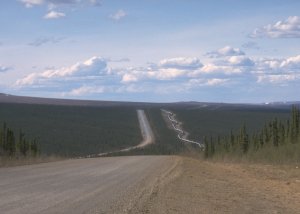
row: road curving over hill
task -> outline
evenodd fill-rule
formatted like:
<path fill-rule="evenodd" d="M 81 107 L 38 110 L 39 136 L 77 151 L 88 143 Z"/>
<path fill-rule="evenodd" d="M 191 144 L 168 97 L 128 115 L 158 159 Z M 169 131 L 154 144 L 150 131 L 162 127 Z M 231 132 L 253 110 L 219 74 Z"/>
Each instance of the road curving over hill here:
<path fill-rule="evenodd" d="M 133 156 L 129 157 L 118 157 L 98 158 L 78 159 L 16 167 L 4 168 L 0 168 L 0 207 L 1 213 L 10 214 L 29 213 L 33 214 L 48 213 L 125 213 L 133 212 L 135 206 L 148 198 L 153 192 L 158 181 L 160 182 L 167 178 L 172 169 L 176 168 L 178 163 L 178 158 L 169 156 Z"/>
<path fill-rule="evenodd" d="M 144 110 L 139 110 L 141 109 L 137 110 L 137 114 L 141 132 L 143 139 L 141 143 L 135 146 L 133 146 L 119 150 L 110 152 L 101 153 L 97 155 L 99 157 L 109 155 L 115 153 L 124 152 L 139 148 L 142 148 L 146 146 L 155 142 L 155 140 L 154 135 Z"/>
<path fill-rule="evenodd" d="M 144 111 L 145 110 L 137 110 L 138 117 L 140 125 L 142 135 L 144 140 L 142 141 L 143 142 L 136 147 L 143 147 L 149 144 L 154 143 L 154 135 L 153 133 L 150 125 L 146 115 Z"/>

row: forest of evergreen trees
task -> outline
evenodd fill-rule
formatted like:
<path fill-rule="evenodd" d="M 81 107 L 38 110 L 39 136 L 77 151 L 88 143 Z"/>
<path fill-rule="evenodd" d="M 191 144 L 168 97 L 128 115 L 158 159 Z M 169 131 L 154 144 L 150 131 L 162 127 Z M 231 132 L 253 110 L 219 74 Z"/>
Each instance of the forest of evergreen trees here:
<path fill-rule="evenodd" d="M 34 157 L 38 155 L 40 153 L 37 141 L 36 139 L 30 141 L 25 138 L 25 134 L 21 131 L 20 131 L 17 136 L 14 131 L 11 129 L 7 127 L 6 123 L 4 123 L 2 129 L 0 129 L 0 157 L 27 157 L 29 156 Z"/>
<path fill-rule="evenodd" d="M 265 148 L 278 148 L 285 145 L 299 144 L 300 138 L 300 112 L 297 107 L 293 106 L 291 112 L 290 119 L 284 122 L 279 120 L 275 118 L 275 119 L 265 124 L 263 128 L 259 131 L 251 135 L 247 133 L 246 125 L 243 125 L 240 129 L 239 133 L 234 133 L 232 132 L 226 136 L 222 137 L 204 137 L 205 149 L 204 154 L 205 158 L 209 158 L 216 155 L 225 154 L 234 154 L 243 155 L 249 153 L 249 152 L 254 153 Z"/>

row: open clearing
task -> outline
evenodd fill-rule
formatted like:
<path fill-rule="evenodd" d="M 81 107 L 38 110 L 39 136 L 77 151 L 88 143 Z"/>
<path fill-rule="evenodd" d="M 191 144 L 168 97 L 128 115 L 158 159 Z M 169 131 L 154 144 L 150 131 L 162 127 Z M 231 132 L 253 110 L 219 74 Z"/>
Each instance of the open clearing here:
<path fill-rule="evenodd" d="M 0 168 L 0 207 L 1 213 L 9 214 L 20 213 L 150 213 L 260 213 L 300 213 L 300 169 L 295 166 L 277 166 L 254 164 L 215 163 L 177 156 L 133 156 L 129 157 L 96 158 L 71 160 L 25 166 L 5 168 Z"/>

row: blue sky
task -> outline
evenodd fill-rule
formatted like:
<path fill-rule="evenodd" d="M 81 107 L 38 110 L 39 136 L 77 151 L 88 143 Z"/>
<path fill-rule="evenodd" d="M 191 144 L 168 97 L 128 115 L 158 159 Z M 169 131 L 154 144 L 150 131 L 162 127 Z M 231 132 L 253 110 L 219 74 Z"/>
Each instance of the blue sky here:
<path fill-rule="evenodd" d="M 262 102 L 299 100 L 300 76 L 300 0 L 256 0 L 248 1 L 226 0 L 159 0 L 137 1 L 127 0 L 3 0 L 0 3 L 0 91 L 5 93 L 34 96 L 82 99 L 167 102 L 178 101 L 242 102 Z"/>

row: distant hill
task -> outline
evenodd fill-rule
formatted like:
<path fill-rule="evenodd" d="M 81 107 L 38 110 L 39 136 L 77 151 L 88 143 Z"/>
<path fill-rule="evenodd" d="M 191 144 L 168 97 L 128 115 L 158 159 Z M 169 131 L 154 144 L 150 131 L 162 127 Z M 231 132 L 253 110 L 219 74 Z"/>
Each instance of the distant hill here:
<path fill-rule="evenodd" d="M 162 107 L 173 107 L 198 109 L 203 108 L 208 108 L 212 109 L 227 108 L 233 109 L 246 108 L 254 109 L 259 108 L 285 108 L 283 109 L 289 108 L 293 105 L 297 105 L 300 106 L 300 101 L 282 102 L 276 102 L 257 104 L 230 103 L 220 103 L 202 102 L 192 101 L 184 102 L 162 103 L 138 102 L 111 101 L 84 100 L 69 99 L 47 98 L 36 97 L 22 96 L 18 96 L 0 93 L 0 103 L 33 104 L 53 105 L 74 106 L 96 106 L 94 107 L 100 106 L 104 107 L 115 106 L 123 106 L 146 107 L 152 106 L 155 107 L 159 106 Z"/>
<path fill-rule="evenodd" d="M 265 122 L 276 118 L 284 120 L 288 119 L 290 110 L 292 104 L 300 104 L 298 102 L 263 104 L 238 104 L 195 102 L 155 103 L 129 102 L 81 100 L 41 98 L 0 94 L 0 126 L 4 122 L 17 133 L 21 130 L 25 133 L 27 138 L 31 140 L 37 138 L 40 144 L 42 153 L 66 156 L 81 156 L 112 151 L 121 149 L 139 144 L 141 140 L 141 135 L 137 118 L 136 109 L 140 108 L 145 110 L 155 135 L 156 144 L 148 147 L 150 149 L 141 151 L 142 154 L 169 154 L 180 151 L 182 144 L 181 142 L 177 142 L 176 133 L 168 128 L 165 123 L 160 110 L 162 108 L 171 110 L 178 115 L 178 119 L 183 122 L 185 130 L 189 131 L 191 139 L 201 139 L 205 136 L 210 135 L 216 136 L 219 135 L 223 136 L 232 130 L 236 130 L 245 122 L 249 131 L 256 130 L 264 125 Z"/>
<path fill-rule="evenodd" d="M 138 106 L 143 104 L 147 104 L 148 103 L 130 102 L 109 101 L 84 100 L 66 99 L 48 98 L 34 97 L 22 96 L 18 96 L 0 93 L 0 103 L 4 103 L 29 104 L 34 104 L 53 105 L 74 106 L 108 106 Z"/>

